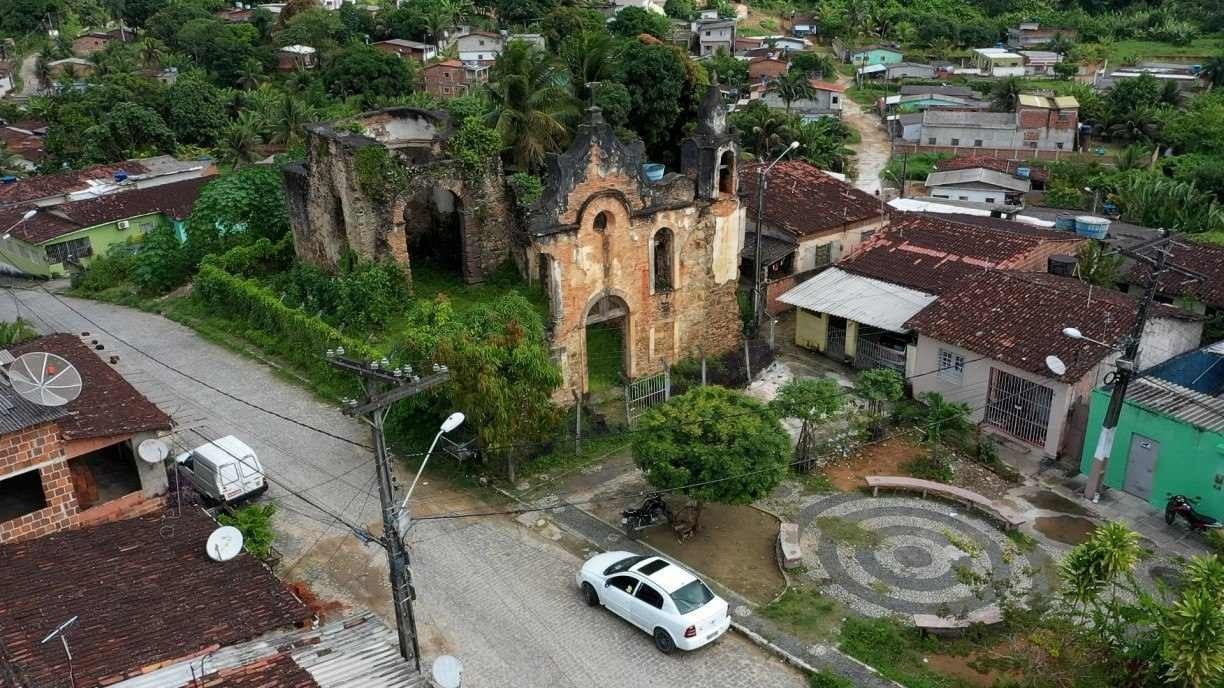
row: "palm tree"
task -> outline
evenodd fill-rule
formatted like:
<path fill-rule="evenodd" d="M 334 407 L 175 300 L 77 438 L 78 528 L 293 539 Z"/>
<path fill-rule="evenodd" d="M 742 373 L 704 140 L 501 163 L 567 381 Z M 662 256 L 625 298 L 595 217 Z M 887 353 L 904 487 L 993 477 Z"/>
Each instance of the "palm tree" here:
<path fill-rule="evenodd" d="M 262 144 L 262 140 L 258 132 L 258 128 L 253 117 L 248 117 L 249 113 L 243 113 L 243 115 L 223 129 L 219 138 L 218 145 L 221 158 L 237 167 L 253 162 L 258 158 L 258 147 Z"/>
<path fill-rule="evenodd" d="M 280 99 L 275 118 L 271 123 L 271 130 L 270 143 L 282 145 L 292 145 L 301 140 L 303 128 L 314 116 L 314 111 L 307 103 L 291 94 L 287 93 Z"/>
<path fill-rule="evenodd" d="M 793 102 L 799 100 L 808 100 L 814 97 L 815 91 L 810 82 L 808 75 L 801 70 L 791 70 L 776 81 L 775 89 L 785 105 L 786 112 L 790 113 Z"/>
<path fill-rule="evenodd" d="M 1116 168 L 1120 171 L 1126 171 L 1140 169 L 1147 167 L 1150 161 L 1152 151 L 1149 147 L 1139 144 L 1133 144 L 1122 150 L 1118 155 L 1116 163 Z"/>
<path fill-rule="evenodd" d="M 139 54 L 141 63 L 147 69 L 154 69 L 161 66 L 161 62 L 165 54 L 165 45 L 159 40 L 152 37 L 146 37 L 141 42 L 139 46 Z"/>
<path fill-rule="evenodd" d="M 243 89 L 248 90 L 256 88 L 264 78 L 264 68 L 262 63 L 257 58 L 251 57 L 243 61 L 239 68 L 239 74 L 238 83 Z"/>
<path fill-rule="evenodd" d="M 565 38 L 558 53 L 568 72 L 570 90 L 574 98 L 579 102 L 584 103 L 590 101 L 591 95 L 588 84 L 611 80 L 619 63 L 623 44 L 606 32 L 587 32 Z"/>
<path fill-rule="evenodd" d="M 1209 88 L 1213 88 L 1220 85 L 1224 85 L 1224 55 L 1218 55 L 1210 58 L 1205 62 L 1201 73 L 1209 81 Z"/>
<path fill-rule="evenodd" d="M 1011 112 L 1015 110 L 1023 88 L 1023 82 L 1017 77 L 1011 76 L 996 83 L 992 91 L 992 106 L 996 111 L 1005 112 Z"/>
<path fill-rule="evenodd" d="M 1166 81 L 1163 86 L 1159 96 L 1159 103 L 1175 107 L 1181 104 L 1183 97 L 1180 89 L 1177 83 L 1173 81 Z"/>
<path fill-rule="evenodd" d="M 1107 130 L 1110 137 L 1119 139 L 1137 141 L 1147 141 L 1152 139 L 1158 134 L 1160 121 L 1159 114 L 1152 107 L 1137 107 L 1110 124 Z"/>
<path fill-rule="evenodd" d="M 542 165 L 546 153 L 560 150 L 569 135 L 563 120 L 575 113 L 575 103 L 562 81 L 561 70 L 547 53 L 524 42 L 514 41 L 500 55 L 492 70 L 491 83 L 488 88 L 492 108 L 488 118 L 489 125 L 497 130 L 514 163 L 522 171 L 538 170 Z"/>

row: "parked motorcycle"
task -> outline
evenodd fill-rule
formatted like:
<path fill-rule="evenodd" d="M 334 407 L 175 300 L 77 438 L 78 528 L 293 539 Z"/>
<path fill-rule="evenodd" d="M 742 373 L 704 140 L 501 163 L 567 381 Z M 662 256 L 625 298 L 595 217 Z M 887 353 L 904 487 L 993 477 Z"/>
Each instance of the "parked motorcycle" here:
<path fill-rule="evenodd" d="M 672 518 L 672 512 L 660 494 L 656 493 L 648 496 L 640 507 L 627 509 L 622 512 L 621 522 L 630 538 L 637 538 L 638 531 L 662 522 L 670 522 Z"/>
<path fill-rule="evenodd" d="M 1170 525 L 1174 524 L 1179 515 L 1185 520 L 1192 531 L 1201 532 L 1214 529 L 1224 528 L 1224 524 L 1209 516 L 1198 512 L 1194 507 L 1193 502 L 1197 502 L 1199 498 L 1189 498 L 1183 495 L 1170 495 L 1165 510 L 1165 522 Z"/>

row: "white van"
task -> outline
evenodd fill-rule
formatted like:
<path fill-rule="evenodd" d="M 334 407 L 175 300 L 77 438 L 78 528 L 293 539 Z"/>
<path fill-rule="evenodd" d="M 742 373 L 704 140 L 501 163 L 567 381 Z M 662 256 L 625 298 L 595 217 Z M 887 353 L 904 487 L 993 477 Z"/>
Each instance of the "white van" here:
<path fill-rule="evenodd" d="M 202 445 L 176 457 L 176 463 L 185 468 L 190 475 L 194 486 L 207 500 L 220 503 L 230 503 L 261 495 L 267 488 L 263 468 L 253 450 L 239 439 L 231 435 Z"/>

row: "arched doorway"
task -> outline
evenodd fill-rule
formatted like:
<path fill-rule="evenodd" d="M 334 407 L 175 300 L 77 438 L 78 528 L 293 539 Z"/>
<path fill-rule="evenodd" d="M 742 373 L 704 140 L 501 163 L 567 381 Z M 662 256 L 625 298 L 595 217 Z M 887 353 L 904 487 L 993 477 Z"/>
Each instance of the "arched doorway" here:
<path fill-rule="evenodd" d="M 588 309 L 585 320 L 585 327 L 587 392 L 597 393 L 619 385 L 628 377 L 629 359 L 628 326 L 629 310 L 627 304 L 619 297 L 612 295 L 603 295 Z"/>
<path fill-rule="evenodd" d="M 447 275 L 463 277 L 464 271 L 464 220 L 462 199 L 452 191 L 441 186 L 435 186 L 418 194 L 405 206 L 404 217 L 411 258 L 415 271 L 421 267 L 432 268 Z"/>
<path fill-rule="evenodd" d="M 718 169 L 718 181 L 720 194 L 732 195 L 736 192 L 735 185 L 735 154 L 734 150 L 728 150 L 723 152 L 720 157 Z"/>

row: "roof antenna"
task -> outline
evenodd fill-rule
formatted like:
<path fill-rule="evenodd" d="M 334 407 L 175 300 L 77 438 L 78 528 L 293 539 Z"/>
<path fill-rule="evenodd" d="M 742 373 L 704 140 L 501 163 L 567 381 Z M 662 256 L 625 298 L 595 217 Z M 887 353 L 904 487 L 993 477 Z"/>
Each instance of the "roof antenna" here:
<path fill-rule="evenodd" d="M 75 678 L 71 653 L 67 639 L 66 633 L 68 628 L 78 621 L 79 616 L 73 616 L 54 630 L 41 641 L 40 645 L 44 644 L 58 636 L 62 643 L 67 658 L 70 681 L 71 688 L 76 688 Z"/>

